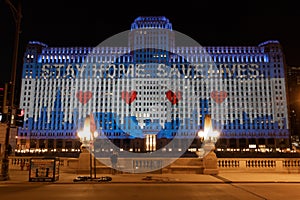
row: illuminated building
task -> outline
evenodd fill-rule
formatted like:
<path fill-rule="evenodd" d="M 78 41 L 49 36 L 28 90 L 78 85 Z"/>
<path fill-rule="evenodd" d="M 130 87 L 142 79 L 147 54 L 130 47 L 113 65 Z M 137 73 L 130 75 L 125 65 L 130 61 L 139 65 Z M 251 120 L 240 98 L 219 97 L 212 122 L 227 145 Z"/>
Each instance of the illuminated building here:
<path fill-rule="evenodd" d="M 20 105 L 25 111 L 25 123 L 18 133 L 18 151 L 46 151 L 73 152 L 79 148 L 77 133 L 82 127 L 84 119 L 87 115 L 93 115 L 98 133 L 97 141 L 107 138 L 122 149 L 135 152 L 154 151 L 164 147 L 176 134 L 180 140 L 193 139 L 190 150 L 201 147 L 197 133 L 203 128 L 205 114 L 211 114 L 214 128 L 220 131 L 220 137 L 216 146 L 225 149 L 230 148 L 249 149 L 249 147 L 274 149 L 289 144 L 289 121 L 287 107 L 285 69 L 286 65 L 281 45 L 278 41 L 267 41 L 255 46 L 177 46 L 175 33 L 169 20 L 164 17 L 138 17 L 132 24 L 129 33 L 127 46 L 71 47 L 49 47 L 45 44 L 35 41 L 29 42 L 24 57 Z M 100 142 L 101 149 L 105 151 L 105 146 Z"/>

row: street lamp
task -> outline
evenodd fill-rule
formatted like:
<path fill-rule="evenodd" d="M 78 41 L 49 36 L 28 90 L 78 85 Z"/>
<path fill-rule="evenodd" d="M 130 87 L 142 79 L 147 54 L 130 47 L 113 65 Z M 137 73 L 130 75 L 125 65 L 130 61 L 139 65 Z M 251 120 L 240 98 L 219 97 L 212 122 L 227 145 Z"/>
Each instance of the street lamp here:
<path fill-rule="evenodd" d="M 96 169 L 97 171 L 96 167 L 96 163 L 95 148 L 95 140 L 98 136 L 98 132 L 96 130 L 95 132 L 91 132 L 92 136 L 93 136 L 92 141 L 93 146 L 92 144 L 92 150 L 94 157 L 93 164 L 94 162 L 94 177 L 96 180 Z"/>
<path fill-rule="evenodd" d="M 203 131 L 201 129 L 198 133 L 198 137 L 199 137 L 201 142 L 204 142 L 202 141 L 206 140 L 207 135 L 208 134 Z"/>
<path fill-rule="evenodd" d="M 197 153 L 199 158 L 203 158 L 203 166 L 204 168 L 203 173 L 206 174 L 218 174 L 217 160 L 217 156 L 214 152 L 215 147 L 215 143 L 217 140 L 219 136 L 219 132 L 214 130 L 213 131 L 212 124 L 211 116 L 212 115 L 208 114 L 205 116 L 204 123 L 204 130 L 198 132 L 198 135 L 201 141 L 202 143 L 203 141 L 202 148 L 202 152 L 198 151 Z"/>
<path fill-rule="evenodd" d="M 198 136 L 200 140 L 203 144 L 202 145 L 202 150 L 204 150 L 205 151 L 201 153 L 199 151 L 198 153 L 200 157 L 203 153 L 205 153 L 209 152 L 215 149 L 215 145 L 214 144 L 217 140 L 219 136 L 219 132 L 215 130 L 213 130 L 212 126 L 212 122 L 211 117 L 208 113 L 205 117 L 204 122 L 204 130 L 200 130 L 198 133 Z"/>
<path fill-rule="evenodd" d="M 95 130 L 91 129 L 91 123 L 92 123 L 89 116 L 85 119 L 83 130 L 79 131 L 78 133 L 78 137 L 79 137 L 81 142 L 82 142 L 81 148 L 85 148 L 89 150 L 89 154 L 90 162 L 89 164 L 90 168 L 89 173 L 90 171 L 90 177 L 92 178 L 92 171 L 93 166 L 92 163 L 94 162 L 94 178 L 96 178 L 96 164 L 95 151 L 94 144 L 95 140 L 98 136 L 98 132 Z M 92 154 L 94 154 L 94 161 L 92 159 Z M 92 120 L 94 120 L 93 118 Z"/>
<path fill-rule="evenodd" d="M 4 157 L 2 161 L 2 165 L 1 170 L 0 179 L 7 180 L 9 179 L 9 162 L 8 158 L 9 150 L 9 139 L 11 128 L 11 126 L 14 126 L 15 104 L 14 106 L 15 85 L 16 79 L 16 72 L 18 57 L 19 41 L 20 27 L 22 15 L 21 12 L 21 1 L 19 0 L 18 2 L 18 6 L 16 7 L 12 4 L 10 0 L 5 1 L 11 10 L 13 15 L 13 17 L 15 24 L 16 29 L 15 32 L 13 56 L 12 64 L 11 79 L 11 83 L 10 108 L 11 106 L 9 113 L 11 119 L 9 120 L 6 132 L 5 138 L 5 142 L 4 146 L 5 150 L 4 153 Z"/>

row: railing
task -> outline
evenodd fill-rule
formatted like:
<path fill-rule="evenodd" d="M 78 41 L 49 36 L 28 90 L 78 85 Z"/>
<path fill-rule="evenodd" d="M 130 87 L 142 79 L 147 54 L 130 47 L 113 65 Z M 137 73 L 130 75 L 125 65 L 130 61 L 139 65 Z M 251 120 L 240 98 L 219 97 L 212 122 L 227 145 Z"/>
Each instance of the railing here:
<path fill-rule="evenodd" d="M 258 160 L 254 159 L 256 160 L 246 160 L 246 167 L 249 168 L 275 168 L 276 166 L 276 161 L 274 160 Z"/>
<path fill-rule="evenodd" d="M 283 160 L 283 167 L 299 167 L 300 165 L 300 159 L 294 160 L 296 159 L 293 159 L 289 160 Z"/>
<path fill-rule="evenodd" d="M 30 158 L 32 157 L 10 157 L 9 160 L 9 169 L 25 170 L 29 170 Z"/>
<path fill-rule="evenodd" d="M 31 158 L 35 158 L 37 157 L 21 156 L 10 156 L 9 159 L 9 169 L 12 170 L 29 170 L 30 160 Z M 78 159 L 70 158 L 60 158 L 60 167 L 65 168 L 71 167 L 72 163 L 76 162 L 75 167 L 77 167 Z"/>
<path fill-rule="evenodd" d="M 300 171 L 300 158 L 267 158 L 218 158 L 218 166 L 219 170 L 224 171 L 229 170 L 244 171 L 248 171 L 275 172 L 295 172 L 299 173 Z"/>
<path fill-rule="evenodd" d="M 300 173 L 300 158 L 235 158 L 218 158 L 217 165 L 218 163 L 218 169 L 222 172 L 228 171 L 247 172 L 255 171 L 264 172 L 279 172 L 296 173 Z M 127 168 L 132 168 L 132 172 L 141 170 L 147 168 L 150 170 L 160 168 L 161 165 L 163 169 L 168 168 L 172 168 L 172 165 L 166 167 L 166 159 L 133 159 L 131 157 L 131 162 L 126 162 L 126 158 L 120 158 L 119 161 L 120 166 Z M 9 168 L 15 170 L 27 170 L 29 166 L 30 158 L 32 157 L 18 157 L 9 157 Z M 173 163 L 173 167 L 182 167 L 191 168 L 202 165 L 202 162 L 198 162 L 196 158 L 179 158 Z M 64 158 L 60 158 L 60 169 L 65 170 L 71 169 L 76 170 L 78 167 L 79 158 L 66 158 L 62 157 Z"/>
<path fill-rule="evenodd" d="M 162 169 L 163 164 L 163 160 L 159 159 L 154 160 L 152 159 L 135 159 L 133 160 L 132 161 L 132 166 L 133 170 L 135 173 L 140 171 L 142 172 L 146 170 L 152 171 L 153 170 L 158 170 Z"/>
<path fill-rule="evenodd" d="M 219 168 L 239 168 L 240 165 L 239 160 L 218 160 L 218 164 Z"/>

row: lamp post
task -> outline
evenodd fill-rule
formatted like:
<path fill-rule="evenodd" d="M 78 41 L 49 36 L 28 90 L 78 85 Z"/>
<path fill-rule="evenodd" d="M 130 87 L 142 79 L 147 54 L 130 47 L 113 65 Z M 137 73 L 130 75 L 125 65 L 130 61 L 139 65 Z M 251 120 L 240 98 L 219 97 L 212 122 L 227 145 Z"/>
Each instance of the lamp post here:
<path fill-rule="evenodd" d="M 215 144 L 214 144 L 217 140 L 219 136 L 219 132 L 215 130 L 213 130 L 211 117 L 208 113 L 205 117 L 204 122 L 204 130 L 200 130 L 198 133 L 198 136 L 202 144 L 202 149 L 204 150 L 203 154 L 210 152 L 215 149 Z M 199 158 L 201 155 L 199 151 L 199 153 Z"/>
<path fill-rule="evenodd" d="M 15 88 L 16 76 L 16 72 L 18 57 L 19 41 L 20 27 L 22 15 L 21 12 L 21 4 L 20 0 L 18 2 L 17 8 L 12 4 L 10 0 L 6 0 L 5 2 L 7 3 L 12 12 L 15 25 L 16 29 L 15 32 L 13 56 L 12 64 L 11 79 L 11 83 L 10 81 L 11 87 L 11 93 L 9 101 L 10 103 L 10 110 L 8 114 L 9 114 L 11 119 L 9 120 L 6 132 L 5 139 L 5 143 L 4 145 L 5 149 L 4 153 L 4 157 L 2 161 L 1 174 L 0 179 L 7 180 L 9 179 L 9 162 L 8 158 L 9 150 L 9 140 L 11 128 L 11 126 L 14 126 L 14 119 L 15 111 L 14 98 Z"/>
<path fill-rule="evenodd" d="M 204 123 L 204 131 L 200 131 L 199 130 L 198 135 L 200 139 L 202 143 L 203 142 L 202 146 L 203 150 L 203 154 L 202 155 L 198 155 L 199 157 L 201 156 L 203 160 L 203 166 L 204 168 L 203 173 L 206 174 L 218 174 L 217 162 L 217 158 L 215 152 L 214 154 L 215 144 L 219 136 L 219 132 L 218 131 L 214 131 L 212 127 L 212 122 L 211 117 L 209 114 L 205 116 Z"/>
<path fill-rule="evenodd" d="M 93 169 L 93 163 L 92 154 L 94 154 L 94 143 L 95 139 L 98 135 L 98 132 L 96 131 L 91 131 L 90 126 L 90 118 L 88 117 L 86 117 L 83 130 L 78 132 L 78 136 L 80 139 L 80 140 L 82 143 L 81 147 L 86 148 L 89 150 L 89 170 L 90 176 L 92 179 Z M 95 154 L 94 157 L 94 178 L 96 178 L 96 163 Z"/>
<path fill-rule="evenodd" d="M 19 0 L 18 1 L 17 9 L 10 1 L 11 0 L 6 0 L 6 2 L 9 6 L 12 12 L 14 18 L 16 30 L 15 31 L 15 36 L 14 47 L 12 64 L 11 81 L 11 96 L 10 101 L 12 108 L 14 105 L 14 92 L 15 88 L 16 72 L 18 57 L 19 41 L 20 27 L 22 15 L 21 12 L 21 1 Z"/>
<path fill-rule="evenodd" d="M 82 141 L 81 149 L 86 149 L 84 148 L 88 149 L 89 153 L 90 162 L 89 164 L 90 170 L 89 168 L 90 177 L 92 177 L 92 167 L 91 158 L 92 160 L 91 153 L 91 143 L 90 145 L 91 139 L 91 134 L 89 130 L 86 130 L 85 126 L 83 130 L 78 132 L 78 138 L 79 136 L 81 143 Z"/>
<path fill-rule="evenodd" d="M 95 149 L 95 145 L 94 147 L 95 143 L 95 139 L 98 137 L 98 133 L 96 130 L 95 132 L 91 132 L 92 136 L 93 136 L 92 141 L 93 146 L 92 144 L 92 150 L 94 157 L 93 161 L 94 165 L 94 177 L 96 180 L 96 169 L 97 171 L 96 166 L 96 162 Z"/>

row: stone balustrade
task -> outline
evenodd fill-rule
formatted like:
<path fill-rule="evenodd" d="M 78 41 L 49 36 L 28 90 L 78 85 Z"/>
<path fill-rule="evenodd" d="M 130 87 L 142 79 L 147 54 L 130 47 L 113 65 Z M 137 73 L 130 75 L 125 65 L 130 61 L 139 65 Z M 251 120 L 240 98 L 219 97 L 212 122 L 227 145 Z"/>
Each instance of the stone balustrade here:
<path fill-rule="evenodd" d="M 222 172 L 228 171 L 245 172 L 277 172 L 296 173 L 300 173 L 300 158 L 217 158 L 217 164 L 218 170 Z M 125 163 L 125 158 L 119 158 L 119 167 L 122 172 L 122 167 L 126 167 L 128 169 L 132 168 L 132 173 L 139 171 L 136 169 L 146 168 L 144 167 L 151 168 L 153 165 L 156 169 L 158 165 L 163 167 L 158 173 L 202 173 L 204 168 L 203 164 L 203 160 L 198 158 L 180 158 L 176 160 L 172 163 L 168 165 L 165 164 L 167 158 L 145 159 L 139 159 L 131 158 L 130 166 L 126 166 Z M 31 157 L 25 157 L 9 157 L 9 165 L 10 169 L 17 170 L 22 170 L 23 165 L 23 170 L 27 170 L 28 165 Z M 78 170 L 79 162 L 79 158 L 66 158 L 60 157 L 60 169 L 74 171 Z M 108 173 L 110 170 L 110 166 L 97 161 L 97 173 Z M 108 157 L 106 163 L 110 162 Z"/>
<path fill-rule="evenodd" d="M 265 172 L 277 172 L 300 173 L 300 158 L 218 158 L 218 167 L 220 171 L 229 171 L 227 170 L 242 171 L 249 172 L 253 171 L 258 172 L 256 171 Z"/>

